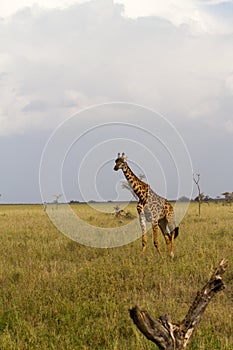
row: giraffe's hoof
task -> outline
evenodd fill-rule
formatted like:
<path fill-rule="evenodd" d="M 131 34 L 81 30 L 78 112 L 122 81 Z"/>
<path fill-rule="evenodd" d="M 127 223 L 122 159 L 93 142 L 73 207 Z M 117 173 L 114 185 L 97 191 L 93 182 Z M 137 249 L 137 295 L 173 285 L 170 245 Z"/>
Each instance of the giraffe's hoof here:
<path fill-rule="evenodd" d="M 171 257 L 173 260 L 174 256 L 174 253 L 172 251 L 171 253 Z"/>

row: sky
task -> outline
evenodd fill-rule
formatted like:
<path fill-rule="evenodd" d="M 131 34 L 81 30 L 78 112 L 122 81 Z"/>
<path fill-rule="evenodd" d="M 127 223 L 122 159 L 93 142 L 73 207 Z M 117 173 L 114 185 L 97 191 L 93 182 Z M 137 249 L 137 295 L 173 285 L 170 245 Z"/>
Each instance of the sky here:
<path fill-rule="evenodd" d="M 204 194 L 215 197 L 226 191 L 233 191 L 233 164 L 231 157 L 233 140 L 233 1 L 209 0 L 175 0 L 171 1 L 107 0 L 79 1 L 63 0 L 29 1 L 9 0 L 0 4 L 0 159 L 1 163 L 0 190 L 2 203 L 38 203 L 42 201 L 51 201 L 62 192 L 63 200 L 113 200 L 130 198 L 130 193 L 121 189 L 122 173 L 112 171 L 117 152 L 125 152 L 134 171 L 145 175 L 152 188 L 160 194 L 173 199 L 184 195 L 196 197 L 196 188 L 192 189 L 192 173 L 199 173 L 201 189 Z"/>

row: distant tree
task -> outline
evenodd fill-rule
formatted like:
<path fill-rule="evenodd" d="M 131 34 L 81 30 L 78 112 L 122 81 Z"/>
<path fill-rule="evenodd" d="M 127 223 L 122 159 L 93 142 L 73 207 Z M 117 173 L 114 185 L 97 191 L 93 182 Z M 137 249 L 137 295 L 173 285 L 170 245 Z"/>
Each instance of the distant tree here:
<path fill-rule="evenodd" d="M 181 196 L 178 200 L 178 202 L 188 202 L 191 200 L 189 198 L 185 196 Z"/>
<path fill-rule="evenodd" d="M 55 199 L 53 203 L 58 203 L 59 199 L 62 195 L 63 194 L 57 194 L 59 195 L 54 195 L 55 197 Z"/>
<path fill-rule="evenodd" d="M 233 192 L 225 192 L 221 194 L 225 196 L 225 199 L 226 203 L 231 205 L 233 201 Z"/>
<path fill-rule="evenodd" d="M 221 196 L 217 195 L 215 199 L 214 200 L 215 204 L 216 204 L 220 203 L 218 202 L 221 201 Z"/>
<path fill-rule="evenodd" d="M 70 200 L 71 201 L 68 203 L 72 204 L 76 204 L 80 202 L 77 200 Z"/>
<path fill-rule="evenodd" d="M 197 187 L 198 191 L 198 196 L 194 199 L 198 201 L 199 207 L 199 217 L 201 214 L 201 205 L 204 194 L 202 192 L 201 194 L 200 184 L 199 186 L 200 178 L 200 174 L 193 174 L 193 180 Z"/>
<path fill-rule="evenodd" d="M 60 197 L 62 197 L 62 194 L 57 194 L 59 195 L 54 195 L 55 197 L 55 201 L 54 199 L 53 204 L 56 204 L 56 208 L 58 208 L 59 200 Z"/>
<path fill-rule="evenodd" d="M 205 195 L 203 199 L 203 202 L 207 203 L 209 206 L 209 202 L 212 201 L 212 197 L 211 199 L 208 195 Z"/>
<path fill-rule="evenodd" d="M 118 217 L 129 219 L 131 220 L 136 217 L 128 211 L 125 211 L 123 208 L 122 210 L 118 204 L 114 207 L 115 215 L 115 217 L 119 218 Z"/>
<path fill-rule="evenodd" d="M 197 196 L 194 200 L 198 202 L 200 201 L 202 203 L 207 203 L 209 206 L 209 202 L 211 199 L 208 195 L 204 195 L 204 193 L 199 193 L 201 194 Z"/>
<path fill-rule="evenodd" d="M 116 217 L 120 216 L 120 214 L 122 211 L 119 205 L 117 205 L 114 207 L 115 215 Z"/>

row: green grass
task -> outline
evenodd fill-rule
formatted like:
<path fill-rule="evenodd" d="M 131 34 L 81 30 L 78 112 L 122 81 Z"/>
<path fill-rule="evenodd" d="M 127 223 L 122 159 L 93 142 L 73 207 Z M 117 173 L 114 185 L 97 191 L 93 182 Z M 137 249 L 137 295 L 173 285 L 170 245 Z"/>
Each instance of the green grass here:
<path fill-rule="evenodd" d="M 180 233 L 175 242 L 175 257 L 172 261 L 166 254 L 161 260 L 153 247 L 152 239 L 148 239 L 148 248 L 146 254 L 142 254 L 140 240 L 119 248 L 109 249 L 96 249 L 80 245 L 61 234 L 52 224 L 41 206 L 0 205 L 0 223 L 1 231 L 0 240 L 0 350 L 48 349 L 87 350 L 143 350 L 156 349 L 155 345 L 150 342 L 137 330 L 129 316 L 128 310 L 136 304 L 149 311 L 156 318 L 169 311 L 174 321 L 180 321 L 185 315 L 198 289 L 202 288 L 216 265 L 222 258 L 226 258 L 229 262 L 224 278 L 226 290 L 218 294 L 210 303 L 188 348 L 192 350 L 228 350 L 233 349 L 232 320 L 233 298 L 233 273 L 232 269 L 233 257 L 233 207 L 213 204 L 209 205 L 203 204 L 201 218 L 197 217 L 198 211 L 197 205 L 192 204 L 180 226 Z M 113 227 L 122 223 L 110 213 L 99 212 L 85 205 L 74 205 L 73 209 L 86 221 L 96 226 Z M 160 248 L 165 252 L 165 243 L 160 233 Z M 137 215 L 135 205 L 129 205 L 130 213 Z"/>

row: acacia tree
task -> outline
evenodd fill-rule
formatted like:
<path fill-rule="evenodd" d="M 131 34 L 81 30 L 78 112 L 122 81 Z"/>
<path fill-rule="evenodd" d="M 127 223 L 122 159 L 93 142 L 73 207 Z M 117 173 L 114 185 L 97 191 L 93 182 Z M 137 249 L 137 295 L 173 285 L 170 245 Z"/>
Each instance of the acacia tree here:
<path fill-rule="evenodd" d="M 53 204 L 57 205 L 56 206 L 56 210 L 58 208 L 59 200 L 60 197 L 62 197 L 62 194 L 57 194 L 59 195 L 54 195 L 55 197 L 55 201 L 54 199 Z"/>
<path fill-rule="evenodd" d="M 231 204 L 233 201 L 233 192 L 225 192 L 221 194 L 225 196 L 225 199 L 226 203 L 231 205 Z"/>
<path fill-rule="evenodd" d="M 58 203 L 59 199 L 62 195 L 63 194 L 57 194 L 59 195 L 54 195 L 55 199 L 54 202 L 55 204 Z"/>
<path fill-rule="evenodd" d="M 115 212 L 115 216 L 118 217 L 119 217 L 122 211 L 123 211 L 118 204 L 114 207 Z"/>
<path fill-rule="evenodd" d="M 201 194 L 200 184 L 199 186 L 200 178 L 200 174 L 193 174 L 193 180 L 196 185 L 198 190 L 198 194 L 197 198 L 199 205 L 199 217 L 201 213 L 201 206 L 202 200 L 204 196 L 202 192 Z"/>

